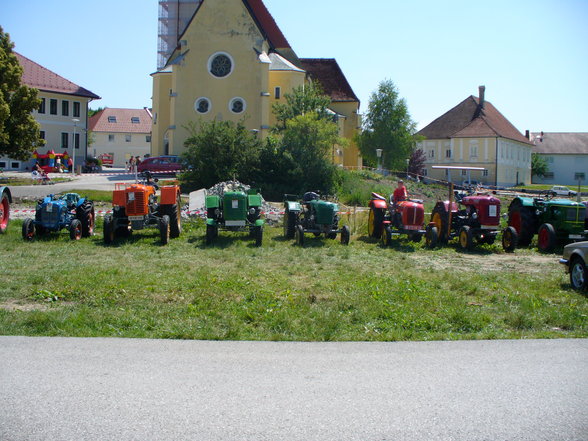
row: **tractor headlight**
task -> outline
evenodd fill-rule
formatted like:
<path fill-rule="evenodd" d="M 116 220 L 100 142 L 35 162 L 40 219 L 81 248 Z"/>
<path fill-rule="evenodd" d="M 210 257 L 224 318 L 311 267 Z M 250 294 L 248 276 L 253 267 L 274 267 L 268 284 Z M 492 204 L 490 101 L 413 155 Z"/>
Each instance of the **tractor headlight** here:
<path fill-rule="evenodd" d="M 256 212 L 255 208 L 250 208 L 249 210 L 249 214 L 252 215 L 254 215 Z"/>
<path fill-rule="evenodd" d="M 220 216 L 220 212 L 219 208 L 216 208 L 214 212 L 215 216 L 218 217 Z"/>
<path fill-rule="evenodd" d="M 477 213 L 475 211 L 472 215 L 472 219 L 476 220 L 478 217 Z"/>
<path fill-rule="evenodd" d="M 536 210 L 535 214 L 538 216 L 542 213 L 541 212 L 540 210 Z"/>

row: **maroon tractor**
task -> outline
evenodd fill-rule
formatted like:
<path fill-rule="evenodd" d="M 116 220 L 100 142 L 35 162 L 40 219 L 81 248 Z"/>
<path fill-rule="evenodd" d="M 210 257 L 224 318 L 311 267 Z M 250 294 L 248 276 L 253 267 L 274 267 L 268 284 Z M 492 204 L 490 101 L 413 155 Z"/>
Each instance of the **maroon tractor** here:
<path fill-rule="evenodd" d="M 412 242 L 420 242 L 425 233 L 424 226 L 424 207 L 421 200 L 406 200 L 395 203 L 389 202 L 382 196 L 376 193 L 372 193 L 372 198 L 369 203 L 368 232 L 369 236 L 373 238 L 379 238 L 384 246 L 391 245 L 392 236 L 407 235 Z"/>

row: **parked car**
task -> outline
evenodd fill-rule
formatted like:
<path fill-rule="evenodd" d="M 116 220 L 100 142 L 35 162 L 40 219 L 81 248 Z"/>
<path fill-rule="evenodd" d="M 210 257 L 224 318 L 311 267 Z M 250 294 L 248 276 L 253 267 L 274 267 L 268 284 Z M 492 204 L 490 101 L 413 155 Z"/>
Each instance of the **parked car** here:
<path fill-rule="evenodd" d="M 554 186 L 549 190 L 552 192 L 556 194 L 556 195 L 565 196 L 576 196 L 578 192 L 569 189 L 568 187 L 562 186 Z"/>
<path fill-rule="evenodd" d="M 184 167 L 179 156 L 171 155 L 166 156 L 159 156 L 146 158 L 138 165 L 137 169 L 139 173 L 146 171 L 153 172 L 160 172 L 174 173 L 181 170 Z"/>
<path fill-rule="evenodd" d="M 588 241 L 567 244 L 563 250 L 563 256 L 560 263 L 566 266 L 566 272 L 570 274 L 570 282 L 573 288 L 577 290 L 584 291 L 588 290 L 588 272 L 586 264 L 588 260 Z"/>

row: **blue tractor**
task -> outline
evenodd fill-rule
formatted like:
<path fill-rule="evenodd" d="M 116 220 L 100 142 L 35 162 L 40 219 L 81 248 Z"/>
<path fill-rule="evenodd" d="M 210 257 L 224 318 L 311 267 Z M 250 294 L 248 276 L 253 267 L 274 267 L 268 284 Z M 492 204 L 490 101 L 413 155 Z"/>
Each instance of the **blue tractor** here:
<path fill-rule="evenodd" d="M 88 237 L 92 235 L 94 231 L 95 219 L 95 212 L 93 202 L 75 193 L 67 193 L 61 196 L 51 194 L 38 201 L 34 219 L 29 218 L 25 219 L 22 228 L 22 235 L 25 240 L 33 240 L 36 235 L 42 235 L 51 232 L 57 232 L 65 228 L 69 230 L 71 240 L 78 240 L 84 237 Z"/>

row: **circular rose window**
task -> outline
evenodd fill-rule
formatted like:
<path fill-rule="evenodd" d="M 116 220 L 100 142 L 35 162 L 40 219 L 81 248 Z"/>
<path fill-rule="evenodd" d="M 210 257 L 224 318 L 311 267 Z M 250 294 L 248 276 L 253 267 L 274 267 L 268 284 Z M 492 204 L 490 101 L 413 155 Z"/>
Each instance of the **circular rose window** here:
<path fill-rule="evenodd" d="M 229 104 L 229 109 L 234 113 L 238 114 L 243 112 L 246 108 L 246 104 L 243 98 L 237 97 L 231 100 Z"/>
<path fill-rule="evenodd" d="M 196 112 L 203 114 L 208 113 L 209 109 L 210 110 L 211 106 L 210 102 L 208 98 L 201 97 L 196 100 L 194 106 Z"/>
<path fill-rule="evenodd" d="M 217 53 L 212 56 L 209 60 L 209 72 L 214 76 L 218 78 L 223 78 L 227 76 L 232 72 L 233 66 L 233 62 L 231 58 L 228 54 L 224 53 Z"/>

